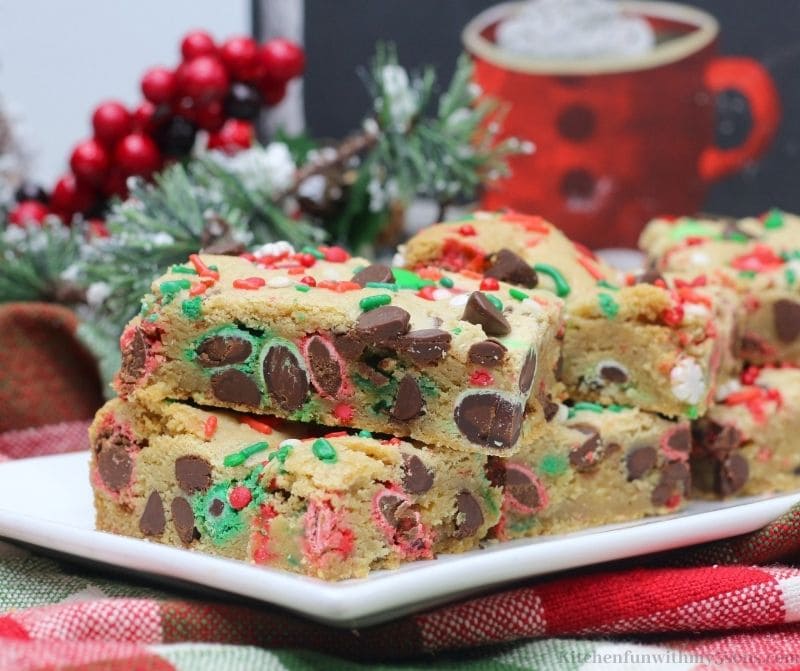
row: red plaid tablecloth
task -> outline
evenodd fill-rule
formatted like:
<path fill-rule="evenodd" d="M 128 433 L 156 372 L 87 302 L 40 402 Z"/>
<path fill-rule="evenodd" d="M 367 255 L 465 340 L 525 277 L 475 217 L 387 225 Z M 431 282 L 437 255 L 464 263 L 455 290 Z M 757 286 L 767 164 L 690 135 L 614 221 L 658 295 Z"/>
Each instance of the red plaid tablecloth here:
<path fill-rule="evenodd" d="M 800 567 L 800 506 L 758 532 L 741 537 L 644 558 L 527 581 L 488 594 L 381 625 L 357 630 L 342 630 L 319 625 L 271 607 L 194 597 L 191 593 L 162 590 L 105 572 L 47 558 L 8 543 L 0 543 L 0 671 L 63 669 L 82 671 L 149 669 L 216 670 L 245 669 L 358 669 L 367 661 L 383 669 L 610 669 L 800 669 Z M 9 322 L 0 309 L 0 365 L 4 345 L 20 346 L 29 357 L 8 357 L 0 373 L 0 444 L 0 460 L 86 448 L 87 409 L 100 401 L 97 386 L 79 384 L 75 393 L 51 381 L 35 380 L 38 390 L 27 395 L 62 393 L 66 396 L 49 400 L 48 410 L 7 403 L 17 385 L 37 374 L 33 361 L 73 374 L 85 365 L 78 348 L 51 341 L 75 330 L 67 317 L 47 309 L 42 312 L 54 334 L 27 348 L 19 313 Z M 19 429 L 34 422 L 38 429 Z"/>

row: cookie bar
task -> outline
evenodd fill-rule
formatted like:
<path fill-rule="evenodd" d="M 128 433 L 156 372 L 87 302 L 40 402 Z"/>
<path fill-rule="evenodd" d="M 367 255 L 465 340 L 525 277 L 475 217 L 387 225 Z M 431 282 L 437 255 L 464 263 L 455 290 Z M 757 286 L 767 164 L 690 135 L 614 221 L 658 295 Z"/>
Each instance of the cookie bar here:
<path fill-rule="evenodd" d="M 766 368 L 748 367 L 741 376 L 741 381 L 728 385 L 723 389 L 719 404 L 712 407 L 707 416 L 696 421 L 693 426 L 692 478 L 695 495 L 707 497 L 726 497 L 736 495 L 752 495 L 800 488 L 800 453 L 796 440 L 800 433 L 800 370 L 796 368 Z"/>
<path fill-rule="evenodd" d="M 286 245 L 272 245 L 265 254 L 237 257 L 194 255 L 190 265 L 175 267 L 155 282 L 141 313 L 126 329 L 121 338 L 123 364 L 115 386 L 122 397 L 131 398 L 141 393 L 160 394 L 162 398 L 192 399 L 199 404 L 257 412 L 333 426 L 351 426 L 413 438 L 427 444 L 499 454 L 515 449 L 525 416 L 542 416 L 541 405 L 527 402 L 558 358 L 556 335 L 561 324 L 561 301 L 548 292 L 522 292 L 506 285 L 490 294 L 480 290 L 480 280 L 436 271 L 423 275 L 350 257 L 338 247 L 296 253 Z"/>
<path fill-rule="evenodd" d="M 732 350 L 739 306 L 731 291 L 721 287 L 701 286 L 702 282 L 675 281 L 643 276 L 626 279 L 538 217 L 479 213 L 473 221 L 438 224 L 422 231 L 412 238 L 402 252 L 407 267 L 424 270 L 429 263 L 452 269 L 465 265 L 474 273 L 483 273 L 483 286 L 490 287 L 499 280 L 527 287 L 545 288 L 563 297 L 566 303 L 566 320 L 559 376 L 570 398 L 609 404 L 631 405 L 670 416 L 699 416 L 705 411 L 718 383 L 738 374 L 739 366 Z"/>
<path fill-rule="evenodd" d="M 605 407 L 591 403 L 578 403 L 567 411 L 565 405 L 541 436 L 508 459 L 490 457 L 490 477 L 504 488 L 501 521 L 492 533 L 498 539 L 510 539 L 543 534 L 563 533 L 599 525 L 628 521 L 647 516 L 676 512 L 683 504 L 689 488 L 690 471 L 688 463 L 691 444 L 689 422 L 669 420 L 637 409 L 614 406 Z"/>
<path fill-rule="evenodd" d="M 711 282 L 731 287 L 738 292 L 743 311 L 738 350 L 744 360 L 760 365 L 767 363 L 786 362 L 800 364 L 800 233 L 800 217 L 774 210 L 758 218 L 734 219 L 710 219 L 682 218 L 670 220 L 660 219 L 650 222 L 641 236 L 640 243 L 655 271 L 697 276 L 703 274 Z"/>
<path fill-rule="evenodd" d="M 365 576 L 369 571 L 474 548 L 498 520 L 501 494 L 485 477 L 485 455 L 447 450 L 422 449 L 396 438 L 380 440 L 364 432 L 323 434 L 324 429 L 224 411 L 209 412 L 177 402 L 162 406 L 159 411 L 118 400 L 109 401 L 97 415 L 90 431 L 92 450 L 91 480 L 94 492 L 98 529 L 331 580 Z"/>

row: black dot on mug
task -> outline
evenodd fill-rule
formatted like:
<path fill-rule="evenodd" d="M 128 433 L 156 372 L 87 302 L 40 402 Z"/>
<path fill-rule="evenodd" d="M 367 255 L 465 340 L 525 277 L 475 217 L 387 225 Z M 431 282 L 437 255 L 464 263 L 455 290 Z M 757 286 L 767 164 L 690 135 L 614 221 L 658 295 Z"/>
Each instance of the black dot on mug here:
<path fill-rule="evenodd" d="M 581 105 L 573 105 L 564 109 L 559 115 L 557 121 L 557 127 L 560 134 L 565 138 L 578 142 L 586 140 L 592 136 L 595 130 L 596 124 L 596 117 L 594 112 L 588 107 Z"/>
<path fill-rule="evenodd" d="M 583 168 L 574 168 L 565 173 L 562 178 L 560 184 L 560 192 L 565 199 L 572 200 L 587 200 L 591 199 L 594 193 L 596 185 L 596 180 L 592 174 L 587 170 Z"/>

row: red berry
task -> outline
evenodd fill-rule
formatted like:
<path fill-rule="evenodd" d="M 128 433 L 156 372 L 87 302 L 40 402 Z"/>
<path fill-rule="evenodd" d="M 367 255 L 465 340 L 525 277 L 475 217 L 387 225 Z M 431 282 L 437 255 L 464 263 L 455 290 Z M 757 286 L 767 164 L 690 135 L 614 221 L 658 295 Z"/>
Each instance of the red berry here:
<path fill-rule="evenodd" d="M 121 138 L 131 131 L 132 123 L 132 116 L 122 104 L 115 101 L 110 101 L 101 104 L 96 107 L 92 117 L 92 122 L 95 138 L 107 146 L 112 146 Z"/>
<path fill-rule="evenodd" d="M 303 49 L 297 44 L 289 40 L 281 38 L 275 38 L 262 45 L 259 55 L 265 71 L 264 76 L 271 81 L 287 81 L 302 74 L 305 66 L 305 55 Z"/>
<path fill-rule="evenodd" d="M 170 102 L 176 94 L 177 89 L 176 76 L 174 72 L 165 67 L 157 66 L 147 70 L 141 80 L 141 90 L 146 99 L 155 104 L 161 104 Z"/>
<path fill-rule="evenodd" d="M 103 194 L 108 198 L 117 196 L 123 199 L 127 197 L 128 193 L 127 182 L 127 177 L 120 168 L 115 166 L 111 170 L 103 185 L 102 190 Z"/>
<path fill-rule="evenodd" d="M 258 45 L 251 37 L 239 36 L 227 40 L 220 49 L 219 55 L 231 76 L 239 81 L 250 82 L 257 80 L 263 73 L 263 65 L 259 56 Z"/>
<path fill-rule="evenodd" d="M 9 213 L 9 223 L 19 226 L 23 226 L 32 223 L 41 224 L 49 212 L 48 208 L 41 202 L 33 200 L 28 200 L 20 203 Z"/>
<path fill-rule="evenodd" d="M 201 128 L 208 131 L 217 131 L 221 128 L 225 121 L 225 117 L 222 102 L 218 100 L 214 100 L 196 109 L 194 115 L 194 122 Z"/>
<path fill-rule="evenodd" d="M 169 113 L 169 108 L 162 106 L 157 106 L 149 101 L 144 101 L 135 109 L 132 115 L 132 131 L 148 134 L 152 134 L 166 118 Z"/>
<path fill-rule="evenodd" d="M 271 106 L 275 106 L 282 101 L 286 94 L 287 88 L 287 82 L 274 82 L 267 80 L 261 82 L 259 89 L 263 98 L 265 103 Z"/>
<path fill-rule="evenodd" d="M 229 502 L 232 508 L 236 510 L 240 510 L 248 505 L 252 499 L 252 494 L 246 486 L 239 485 L 232 488 L 229 493 Z"/>
<path fill-rule="evenodd" d="M 57 181 L 51 193 L 50 204 L 51 209 L 65 220 L 69 221 L 75 213 L 88 211 L 94 203 L 95 197 L 93 190 L 89 187 L 78 182 L 74 175 L 66 174 Z"/>
<path fill-rule="evenodd" d="M 213 38 L 208 32 L 201 30 L 196 30 L 186 34 L 181 43 L 181 54 L 185 62 L 201 56 L 216 55 L 217 51 Z"/>
<path fill-rule="evenodd" d="M 116 164 L 125 175 L 139 175 L 148 177 L 159 168 L 161 159 L 158 148 L 151 138 L 141 133 L 132 133 L 123 138 L 116 147 L 114 158 Z"/>
<path fill-rule="evenodd" d="M 220 130 L 209 135 L 208 146 L 209 149 L 220 149 L 229 153 L 235 153 L 240 150 L 249 148 L 252 145 L 254 137 L 254 130 L 252 124 L 242 120 L 234 119 L 230 119 L 225 122 Z"/>
<path fill-rule="evenodd" d="M 201 102 L 224 98 L 229 86 L 229 78 L 221 62 L 216 58 L 208 56 L 200 56 L 187 63 L 182 64 L 177 71 L 176 75 L 180 92 L 196 101 Z"/>
<path fill-rule="evenodd" d="M 70 160 L 70 166 L 73 172 L 80 181 L 96 186 L 101 185 L 107 174 L 110 163 L 108 153 L 102 144 L 96 140 L 91 139 L 78 144 L 73 151 Z"/>

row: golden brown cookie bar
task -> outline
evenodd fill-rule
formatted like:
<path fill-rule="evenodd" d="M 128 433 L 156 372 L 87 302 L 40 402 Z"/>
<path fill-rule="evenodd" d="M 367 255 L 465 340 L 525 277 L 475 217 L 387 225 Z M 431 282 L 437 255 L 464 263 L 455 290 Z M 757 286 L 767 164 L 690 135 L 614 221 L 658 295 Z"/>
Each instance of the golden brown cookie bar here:
<path fill-rule="evenodd" d="M 736 495 L 750 495 L 797 489 L 800 485 L 800 452 L 797 441 L 800 434 L 800 371 L 796 368 L 763 368 L 749 367 L 742 375 L 742 380 L 725 386 L 718 405 L 713 406 L 706 417 L 694 422 L 692 466 L 694 492 L 699 496 L 726 497 Z"/>
<path fill-rule="evenodd" d="M 429 263 L 452 269 L 466 263 L 473 272 L 484 272 L 482 284 L 487 292 L 499 279 L 527 287 L 546 288 L 565 298 L 566 318 L 560 376 L 570 398 L 609 404 L 632 405 L 671 416 L 696 417 L 704 413 L 718 383 L 738 373 L 739 366 L 732 351 L 738 304 L 730 290 L 661 278 L 650 284 L 647 276 L 624 278 L 538 217 L 478 213 L 472 221 L 437 224 L 420 232 L 410 240 L 403 251 L 406 266 L 423 270 Z"/>
<path fill-rule="evenodd" d="M 659 272 L 679 274 L 683 276 L 706 276 L 710 282 L 733 288 L 737 293 L 742 306 L 742 320 L 738 349 L 742 358 L 756 364 L 783 362 L 800 364 L 800 217 L 773 210 L 758 218 L 734 219 L 701 219 L 685 217 L 673 220 L 659 219 L 648 224 L 640 239 L 641 248 L 648 254 L 652 267 Z"/>
<path fill-rule="evenodd" d="M 338 247 L 296 253 L 281 245 L 268 248 L 271 253 L 243 257 L 193 256 L 191 264 L 175 267 L 153 283 L 153 294 L 145 298 L 142 314 L 127 327 L 121 338 L 123 364 L 115 386 L 124 398 L 144 393 L 191 400 L 204 405 L 232 408 L 336 426 L 351 426 L 418 439 L 427 444 L 499 454 L 515 450 L 525 416 L 541 415 L 541 383 L 558 358 L 556 335 L 561 324 L 561 301 L 548 292 L 520 291 L 507 285 L 490 294 L 479 290 L 479 280 L 459 275 L 419 274 L 351 258 Z"/>
<path fill-rule="evenodd" d="M 689 422 L 668 420 L 637 409 L 614 406 L 605 407 L 590 403 L 578 403 L 567 412 L 565 405 L 541 436 L 508 459 L 490 458 L 490 478 L 504 486 L 504 494 L 501 521 L 492 533 L 500 540 L 573 531 L 599 525 L 628 521 L 647 516 L 674 512 L 680 509 L 688 492 L 690 472 L 688 463 L 691 441 Z"/>
<path fill-rule="evenodd" d="M 475 548 L 498 518 L 501 493 L 485 476 L 485 455 L 441 449 L 422 449 L 396 438 L 379 440 L 366 432 L 325 434 L 317 427 L 223 411 L 210 412 L 179 403 L 163 404 L 159 411 L 113 399 L 100 410 L 90 430 L 92 449 L 91 477 L 99 529 L 331 580 L 365 576 L 372 570 Z"/>

